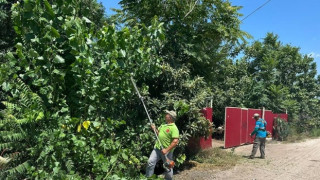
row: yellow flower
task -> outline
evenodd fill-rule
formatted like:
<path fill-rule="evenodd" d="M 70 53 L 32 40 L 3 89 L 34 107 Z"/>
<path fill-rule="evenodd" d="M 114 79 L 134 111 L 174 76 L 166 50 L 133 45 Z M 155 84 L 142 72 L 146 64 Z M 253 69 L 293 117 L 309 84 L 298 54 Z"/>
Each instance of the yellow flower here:
<path fill-rule="evenodd" d="M 91 122 L 89 121 L 84 121 L 82 125 L 83 125 L 83 127 L 87 130 L 89 127 Z"/>
<path fill-rule="evenodd" d="M 81 130 L 81 124 L 79 124 L 77 128 L 77 132 L 80 132 Z"/>

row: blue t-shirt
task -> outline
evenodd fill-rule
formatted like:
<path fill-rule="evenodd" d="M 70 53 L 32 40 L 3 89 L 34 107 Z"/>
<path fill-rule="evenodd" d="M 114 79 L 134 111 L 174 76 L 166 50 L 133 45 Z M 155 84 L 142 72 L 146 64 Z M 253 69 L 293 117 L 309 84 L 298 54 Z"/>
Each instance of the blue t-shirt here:
<path fill-rule="evenodd" d="M 260 119 L 256 121 L 255 129 L 254 130 L 251 135 L 252 135 L 256 134 L 256 138 L 257 137 L 265 138 L 267 135 L 266 127 L 267 123 L 265 120 L 260 118 Z"/>

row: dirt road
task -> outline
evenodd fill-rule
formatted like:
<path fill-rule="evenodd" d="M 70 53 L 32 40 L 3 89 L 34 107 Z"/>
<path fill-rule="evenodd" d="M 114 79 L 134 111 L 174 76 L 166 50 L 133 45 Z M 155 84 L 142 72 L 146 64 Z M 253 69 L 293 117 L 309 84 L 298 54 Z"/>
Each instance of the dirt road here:
<path fill-rule="evenodd" d="M 255 158 L 254 160 L 244 158 L 239 164 L 232 168 L 227 170 L 209 169 L 194 168 L 190 170 L 183 171 L 179 174 L 175 176 L 175 179 L 182 180 L 207 180 L 211 179 L 232 180 L 258 180 L 262 179 L 283 180 L 309 180 L 320 179 L 320 139 L 312 139 L 304 142 L 287 144 L 267 144 L 266 149 L 266 159 Z M 242 146 L 235 149 L 235 153 L 244 156 L 249 156 L 253 145 L 245 145 L 247 146 Z M 256 156 L 260 156 L 259 151 Z"/>

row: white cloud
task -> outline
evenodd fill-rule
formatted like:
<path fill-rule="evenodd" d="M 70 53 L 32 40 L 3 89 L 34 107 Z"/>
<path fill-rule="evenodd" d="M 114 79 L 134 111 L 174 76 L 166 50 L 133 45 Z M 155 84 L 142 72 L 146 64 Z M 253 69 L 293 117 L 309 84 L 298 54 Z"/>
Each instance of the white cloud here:
<path fill-rule="evenodd" d="M 320 58 L 320 53 L 318 53 L 312 52 L 308 54 L 309 56 L 315 58 L 313 59 Z"/>

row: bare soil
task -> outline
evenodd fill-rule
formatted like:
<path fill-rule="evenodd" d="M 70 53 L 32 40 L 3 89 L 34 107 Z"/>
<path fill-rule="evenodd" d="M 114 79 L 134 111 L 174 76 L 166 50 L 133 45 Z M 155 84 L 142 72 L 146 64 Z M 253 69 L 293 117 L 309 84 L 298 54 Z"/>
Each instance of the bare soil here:
<path fill-rule="evenodd" d="M 199 165 L 188 170 L 185 170 L 174 176 L 175 180 L 209 180 L 213 179 L 226 180 L 258 180 L 262 179 L 283 180 L 297 180 L 295 179 L 303 180 L 320 179 L 320 139 L 311 139 L 303 142 L 286 144 L 288 143 L 277 143 L 271 142 L 266 145 L 266 159 L 262 159 L 258 158 L 260 155 L 259 151 L 256 155 L 258 157 L 254 159 L 247 159 L 252 149 L 252 145 L 241 146 L 234 149 L 234 153 L 243 156 L 242 160 L 235 166 L 228 169 L 216 167 L 208 165 L 208 166 Z"/>

